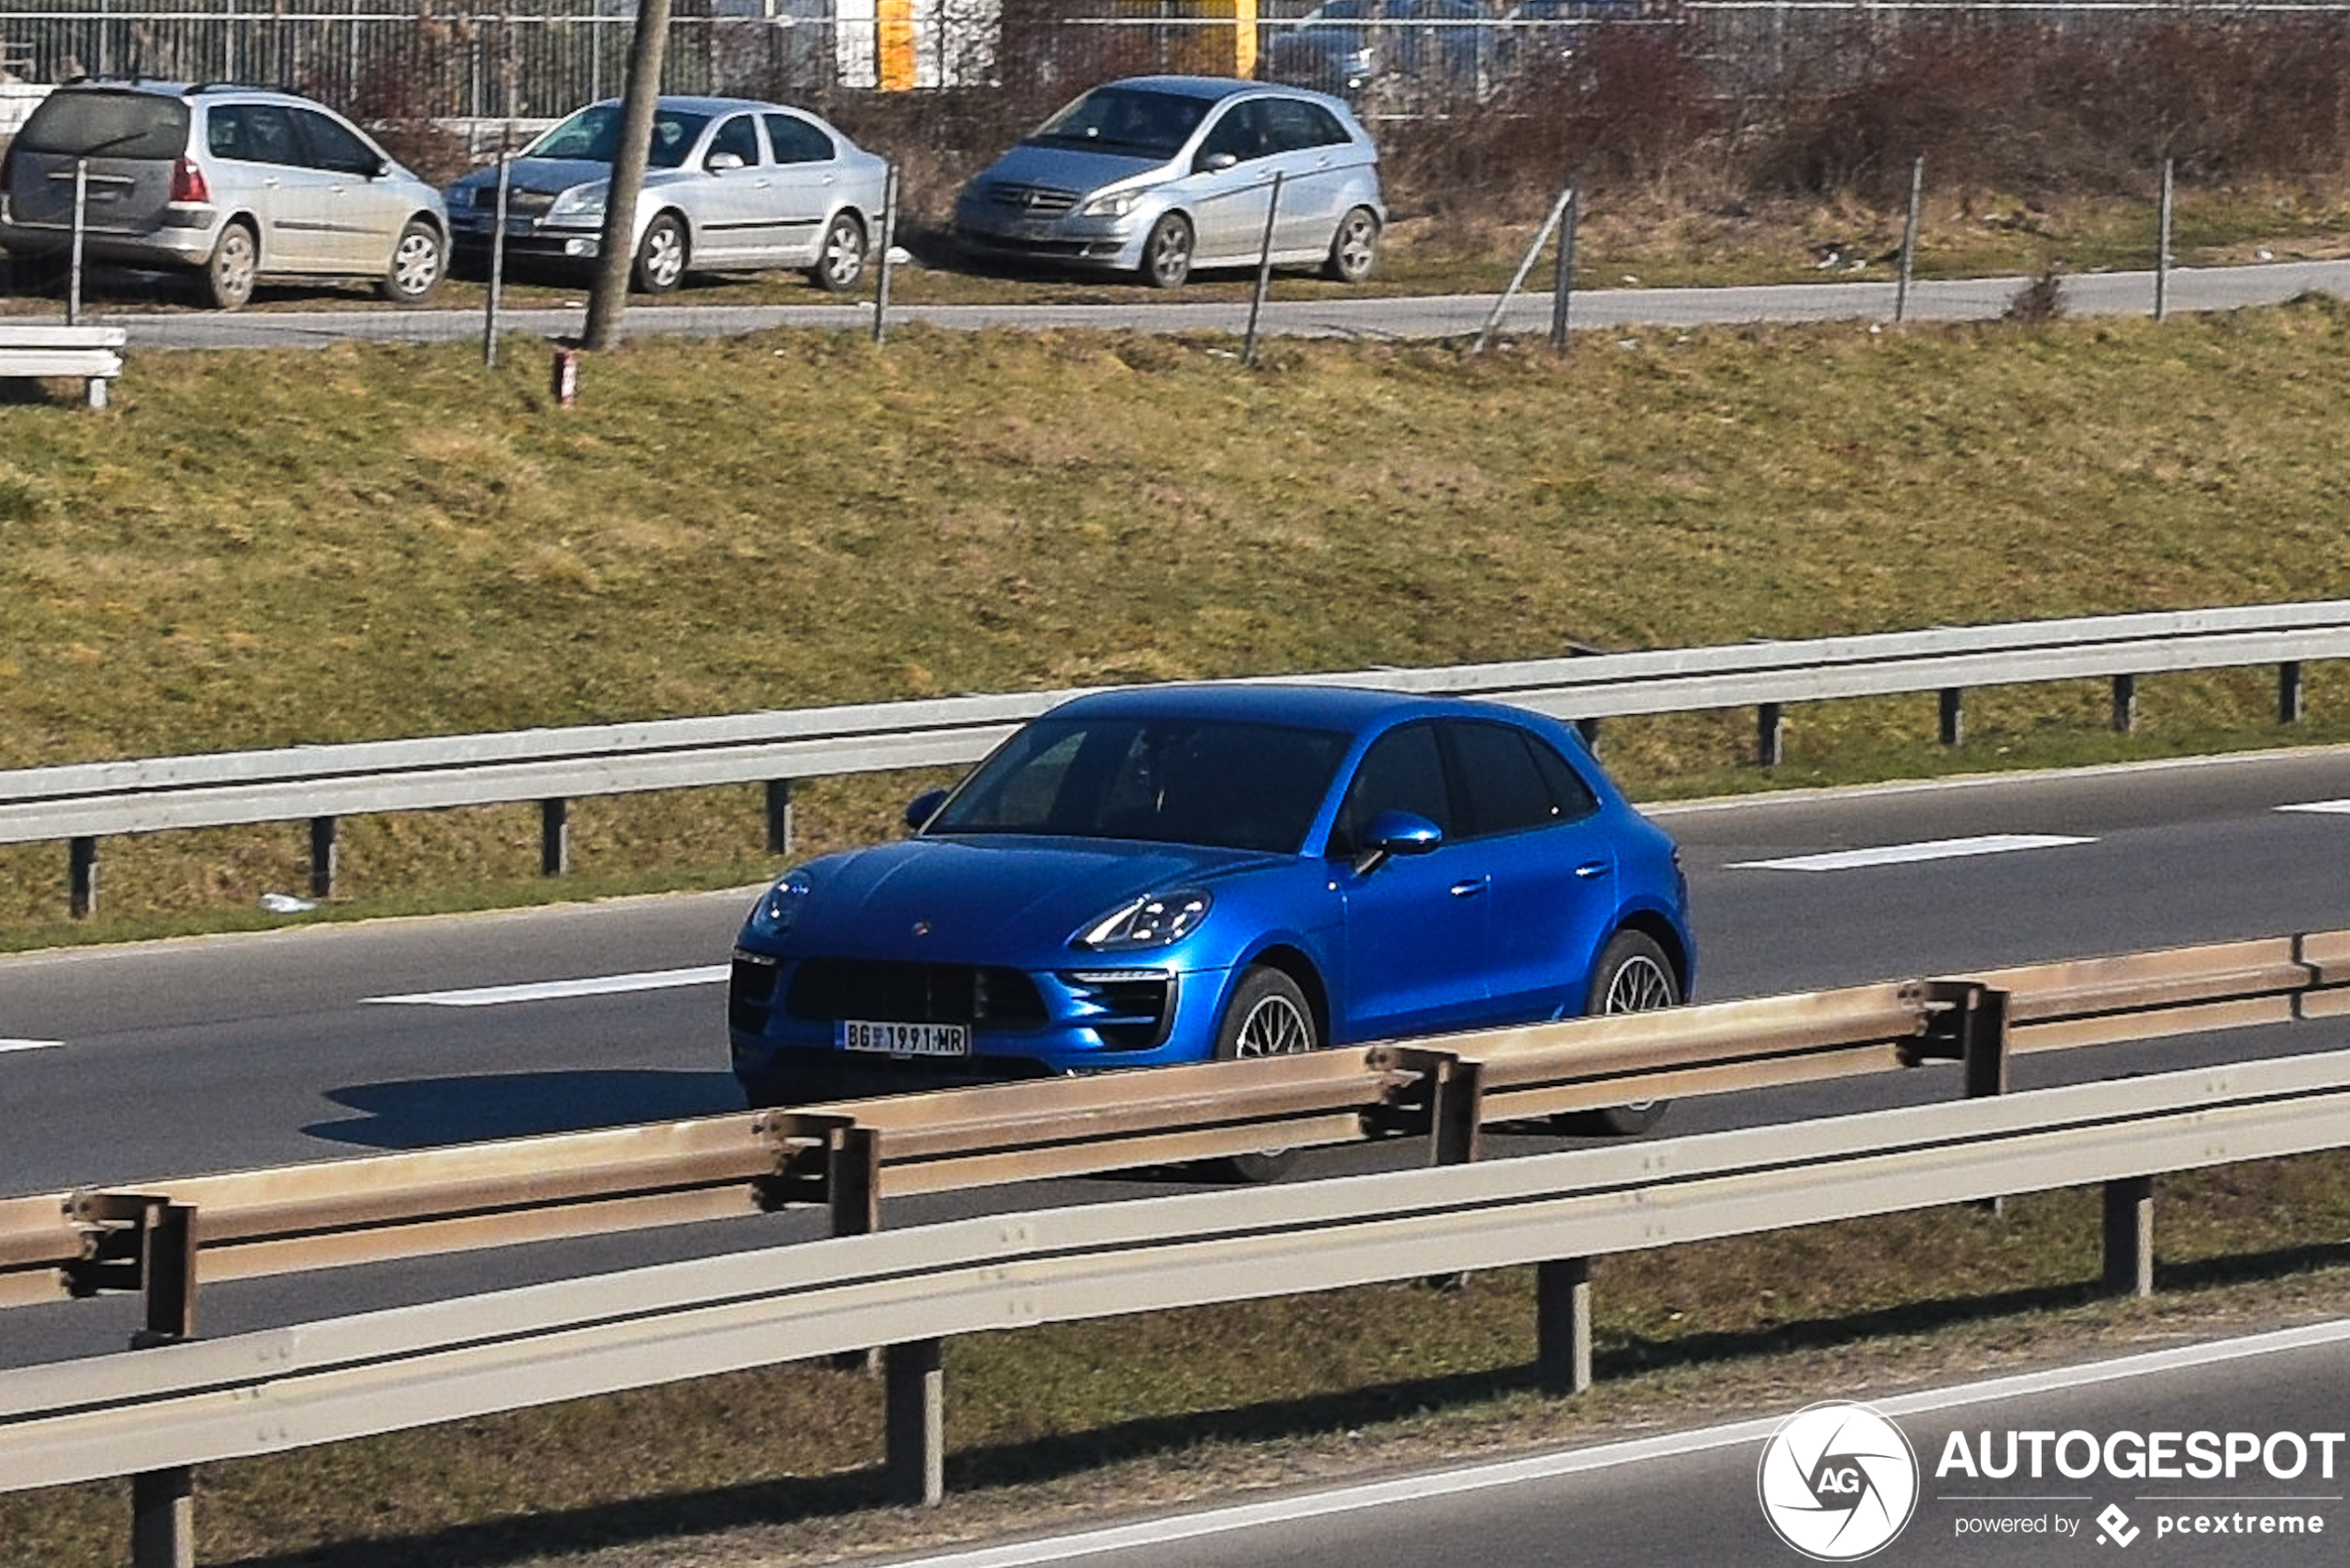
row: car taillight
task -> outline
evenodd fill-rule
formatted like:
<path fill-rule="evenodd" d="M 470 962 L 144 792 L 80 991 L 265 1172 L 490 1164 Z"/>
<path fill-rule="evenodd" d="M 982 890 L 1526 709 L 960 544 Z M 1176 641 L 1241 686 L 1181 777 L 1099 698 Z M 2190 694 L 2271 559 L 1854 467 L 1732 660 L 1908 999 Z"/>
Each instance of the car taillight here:
<path fill-rule="evenodd" d="M 183 157 L 174 163 L 169 201 L 175 204 L 208 204 L 210 200 L 208 186 L 201 170 L 192 160 Z"/>

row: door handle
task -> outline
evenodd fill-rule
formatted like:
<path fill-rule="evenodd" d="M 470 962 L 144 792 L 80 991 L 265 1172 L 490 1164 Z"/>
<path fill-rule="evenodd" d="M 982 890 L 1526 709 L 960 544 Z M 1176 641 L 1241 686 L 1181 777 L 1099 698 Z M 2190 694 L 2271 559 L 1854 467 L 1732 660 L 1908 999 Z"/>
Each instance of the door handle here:
<path fill-rule="evenodd" d="M 1490 884 L 1490 877 L 1480 877 L 1454 883 L 1448 891 L 1453 897 L 1468 897 L 1479 895 L 1486 891 Z"/>
<path fill-rule="evenodd" d="M 1602 860 L 1582 862 L 1575 868 L 1574 875 L 1579 880 L 1590 880 L 1608 875 L 1612 870 L 1612 863 Z"/>

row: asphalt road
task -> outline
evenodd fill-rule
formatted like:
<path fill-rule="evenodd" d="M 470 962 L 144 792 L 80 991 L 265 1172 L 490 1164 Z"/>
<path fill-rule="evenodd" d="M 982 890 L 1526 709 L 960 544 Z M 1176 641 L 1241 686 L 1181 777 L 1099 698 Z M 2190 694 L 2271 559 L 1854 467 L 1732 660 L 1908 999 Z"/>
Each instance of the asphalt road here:
<path fill-rule="evenodd" d="M 1903 294 L 1894 278 L 1837 274 L 1836 281 L 1735 288 L 1583 288 L 1571 296 L 1570 330 L 1753 322 L 1980 320 L 1999 317 L 2031 279 L 2022 277 L 1917 281 Z M 224 313 L 105 313 L 102 301 L 92 315 L 125 326 L 131 348 L 322 347 L 340 340 L 447 341 L 479 337 L 485 321 L 479 311 L 371 309 Z M 1259 325 L 1268 336 L 1404 340 L 1474 336 L 1493 317 L 1496 295 L 1390 297 L 1367 293 L 1312 301 L 1268 301 Z M 1204 331 L 1243 335 L 1250 319 L 1246 302 L 1187 302 L 1179 295 L 1145 304 L 892 305 L 890 325 L 921 322 L 951 328 L 1093 327 L 1150 332 Z M 2296 261 L 2235 267 L 2172 269 L 2160 287 L 2166 311 L 2188 313 L 2278 303 L 2312 291 L 2350 296 L 2350 261 Z M 632 302 L 623 315 L 624 332 L 723 336 L 784 326 L 872 329 L 872 299 L 843 302 L 813 294 L 805 305 L 697 305 L 690 289 L 663 302 Z M 2153 315 L 2158 285 L 2155 272 L 2091 273 L 2063 279 L 2063 305 L 2077 315 Z M 554 338 L 575 337 L 585 324 L 585 289 L 576 306 L 505 311 L 501 329 Z M 1515 297 L 1500 318 L 1503 331 L 1547 334 L 1552 302 L 1540 293 Z"/>
<path fill-rule="evenodd" d="M 2098 1562 L 2307 1568 L 2341 1562 L 2349 1450 L 2350 1324 L 2340 1324 L 1894 1398 L 1871 1408 L 1892 1422 L 1914 1457 L 1906 1522 L 1867 1561 L 1891 1568 L 2048 1568 Z M 960 1551 L 894 1560 L 897 1568 L 1000 1568 L 1057 1562 L 1109 1568 L 1406 1568 L 1474 1562 L 1480 1568 L 1649 1568 L 1661 1564 L 1798 1564 L 1806 1559 L 1774 1533 L 1764 1509 L 1766 1451 L 1783 1414 L 1762 1420 L 1270 1499 Z M 1877 1497 L 1899 1498 L 1905 1479 L 1890 1444 L 1865 1448 L 1856 1507 L 1825 1520 L 1854 1533 L 1814 1559 L 1842 1562 L 1898 1522 L 1872 1511 Z M 1950 1455 L 1954 1437 L 1979 1471 L 1986 1435 L 1994 1465 L 2003 1468 L 2011 1436 L 2022 1457 L 2009 1477 L 1973 1475 Z M 2193 1461 L 2186 1434 L 2213 1433 L 2216 1465 Z M 2257 1440 L 2260 1453 L 2230 1461 L 2229 1433 Z M 2173 1433 L 2168 1462 L 2145 1438 Z M 2180 1475 L 2149 1478 L 2139 1454 Z"/>
<path fill-rule="evenodd" d="M 39 1192 L 734 1110 L 739 1103 L 724 1068 L 723 963 L 750 890 L 426 920 L 385 921 L 0 958 L 0 1098 L 9 1108 L 0 1192 Z M 1684 844 L 1698 907 L 1701 996 L 1719 999 L 2350 925 L 2350 748 L 1741 800 L 1661 811 Z M 206 1288 L 201 1317 L 209 1334 L 817 1234 L 818 1218 L 807 1213 Z M 2021 1058 L 2017 1084 L 2171 1069 L 2245 1054 L 2282 1054 L 2350 1044 L 2350 1024 L 2307 1024 Z M 1661 1130 L 1687 1132 L 1945 1097 L 1949 1084 L 1931 1071 L 1679 1103 Z M 109 1351 L 127 1334 L 132 1304 L 116 1300 L 18 1309 L 0 1317 L 0 1364 Z M 1186 1188 L 1193 1179 L 1173 1173 L 946 1195 L 891 1205 L 890 1223 Z M 1372 1147 L 1312 1154 L 1308 1173 L 1356 1170 L 1412 1155 Z M 1503 1153 L 1557 1145 L 1531 1137 L 1503 1140 Z"/>

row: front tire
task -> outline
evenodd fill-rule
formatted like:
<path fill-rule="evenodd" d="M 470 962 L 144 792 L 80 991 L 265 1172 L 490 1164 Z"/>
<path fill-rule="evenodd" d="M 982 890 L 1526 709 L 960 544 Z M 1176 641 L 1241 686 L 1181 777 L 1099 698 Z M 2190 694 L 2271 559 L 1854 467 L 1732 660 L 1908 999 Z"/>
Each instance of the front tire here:
<path fill-rule="evenodd" d="M 208 298 L 217 309 L 233 310 L 242 307 L 252 297 L 258 276 L 258 240 L 253 228 L 241 221 L 230 222 L 224 229 L 204 266 L 204 280 Z"/>
<path fill-rule="evenodd" d="M 865 227 L 854 213 L 837 214 L 827 227 L 817 263 L 807 274 L 816 288 L 827 292 L 843 293 L 856 287 L 864 270 L 869 248 Z"/>
<path fill-rule="evenodd" d="M 1597 964 L 1585 1010 L 1588 1015 L 1603 1016 L 1640 1012 L 1676 1006 L 1682 1000 L 1677 976 L 1668 957 L 1655 940 L 1636 931 L 1622 931 L 1606 945 Z M 1653 1099 L 1569 1116 L 1567 1130 L 1618 1136 L 1640 1135 L 1653 1127 L 1670 1103 Z"/>
<path fill-rule="evenodd" d="M 411 221 L 401 233 L 380 288 L 381 296 L 393 304 L 413 305 L 425 302 L 437 290 L 447 270 L 448 254 L 446 244 L 439 231 L 431 224 L 420 219 Z"/>
<path fill-rule="evenodd" d="M 1337 228 L 1322 273 L 1327 279 L 1349 285 L 1359 284 L 1368 278 L 1376 264 L 1381 228 L 1376 215 L 1368 208 L 1357 207 L 1349 211 Z"/>
<path fill-rule="evenodd" d="M 662 213 L 652 220 L 639 244 L 634 265 L 634 275 L 638 290 L 648 294 L 661 294 L 674 290 L 683 280 L 688 259 L 688 241 L 684 224 L 675 213 Z"/>
<path fill-rule="evenodd" d="M 1312 1008 L 1296 982 L 1286 972 L 1267 964 L 1245 970 L 1228 1002 L 1217 1033 L 1216 1060 L 1227 1061 L 1307 1053 L 1320 1048 L 1321 1042 Z M 1255 1184 L 1272 1181 L 1285 1173 L 1295 1158 L 1292 1150 L 1272 1150 L 1231 1155 L 1219 1163 L 1231 1178 Z"/>
<path fill-rule="evenodd" d="M 1194 234 L 1189 220 L 1180 214 L 1169 213 L 1156 220 L 1145 240 L 1140 269 L 1144 280 L 1154 288 L 1172 290 L 1182 285 L 1190 276 L 1194 247 Z"/>

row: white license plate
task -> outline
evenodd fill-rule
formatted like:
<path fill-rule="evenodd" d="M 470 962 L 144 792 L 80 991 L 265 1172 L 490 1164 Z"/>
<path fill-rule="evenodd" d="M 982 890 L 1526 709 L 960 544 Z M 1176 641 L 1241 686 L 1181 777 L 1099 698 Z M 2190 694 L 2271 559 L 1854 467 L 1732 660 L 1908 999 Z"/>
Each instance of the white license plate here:
<path fill-rule="evenodd" d="M 970 1028 L 965 1024 L 840 1020 L 835 1023 L 835 1043 L 843 1050 L 911 1056 L 961 1056 L 970 1055 Z"/>

